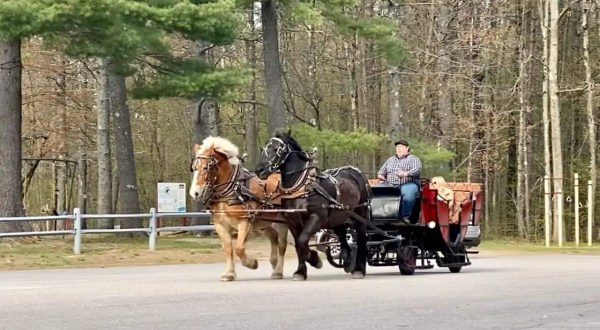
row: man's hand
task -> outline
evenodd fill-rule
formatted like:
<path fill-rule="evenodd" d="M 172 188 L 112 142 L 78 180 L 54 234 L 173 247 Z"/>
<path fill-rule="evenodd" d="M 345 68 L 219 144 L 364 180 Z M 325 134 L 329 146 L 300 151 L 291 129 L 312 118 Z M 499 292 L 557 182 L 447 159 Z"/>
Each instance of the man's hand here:
<path fill-rule="evenodd" d="M 378 179 L 383 180 L 381 181 L 386 181 L 386 178 L 382 175 L 378 175 Z"/>
<path fill-rule="evenodd" d="M 396 174 L 397 174 L 397 176 L 401 178 L 406 177 L 408 176 L 408 172 L 403 171 L 399 170 Z"/>

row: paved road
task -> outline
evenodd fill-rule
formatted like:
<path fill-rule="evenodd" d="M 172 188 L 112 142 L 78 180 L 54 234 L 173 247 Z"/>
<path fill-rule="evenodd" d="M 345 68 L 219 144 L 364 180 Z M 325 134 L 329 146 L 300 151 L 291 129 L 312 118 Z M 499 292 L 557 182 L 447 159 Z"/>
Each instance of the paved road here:
<path fill-rule="evenodd" d="M 419 271 L 413 276 L 400 276 L 394 267 L 370 268 L 366 279 L 352 280 L 342 272 L 327 265 L 321 270 L 309 269 L 309 281 L 294 282 L 288 279 L 295 266 L 295 260 L 287 261 L 286 279 L 275 281 L 268 279 L 270 272 L 267 261 L 261 260 L 260 269 L 255 271 L 238 268 L 238 281 L 227 283 L 217 281 L 225 265 L 218 264 L 4 272 L 0 272 L 0 329 L 247 329 L 378 329 L 567 329 L 600 329 L 600 257 L 568 255 L 542 256 L 476 256 L 472 258 L 473 264 L 458 274 L 451 274 L 445 269 Z"/>

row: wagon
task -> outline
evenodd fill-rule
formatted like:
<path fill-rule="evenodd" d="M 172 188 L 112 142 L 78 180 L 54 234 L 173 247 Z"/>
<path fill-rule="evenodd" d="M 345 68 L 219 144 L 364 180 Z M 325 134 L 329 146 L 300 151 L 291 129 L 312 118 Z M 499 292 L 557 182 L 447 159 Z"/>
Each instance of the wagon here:
<path fill-rule="evenodd" d="M 371 186 L 373 195 L 370 204 L 370 214 L 367 245 L 368 251 L 367 263 L 371 266 L 398 266 L 402 275 L 413 275 L 416 269 L 430 269 L 434 267 L 433 261 L 439 267 L 446 267 L 453 273 L 461 272 L 462 267 L 471 264 L 466 247 L 463 242 L 469 223 L 480 223 L 483 198 L 482 184 L 473 183 L 444 183 L 444 194 L 439 193 L 442 188 L 436 186 L 432 181 L 425 179 L 421 181 L 421 189 L 409 221 L 402 223 L 399 217 L 402 203 L 399 188 Z M 323 233 L 326 237 L 321 239 L 325 243 L 317 243 L 318 249 L 324 252 L 329 263 L 335 267 L 342 268 L 342 262 L 336 252 L 339 248 L 335 235 L 328 231 Z M 348 231 L 349 241 L 352 248 L 356 250 L 354 232 Z M 377 181 L 369 180 L 372 185 Z"/>

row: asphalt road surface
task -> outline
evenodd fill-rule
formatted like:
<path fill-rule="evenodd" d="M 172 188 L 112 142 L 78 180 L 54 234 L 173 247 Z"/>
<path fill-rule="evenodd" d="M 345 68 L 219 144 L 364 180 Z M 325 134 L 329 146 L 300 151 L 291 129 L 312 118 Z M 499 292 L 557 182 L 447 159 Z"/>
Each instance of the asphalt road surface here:
<path fill-rule="evenodd" d="M 474 255 L 472 259 L 473 265 L 463 268 L 462 273 L 452 274 L 444 267 L 418 271 L 412 276 L 401 276 L 395 267 L 369 268 L 366 279 L 353 280 L 341 270 L 325 265 L 323 269 L 309 269 L 309 279 L 304 282 L 291 281 L 290 276 L 296 265 L 295 260 L 287 260 L 285 280 L 271 280 L 269 263 L 262 259 L 258 270 L 244 269 L 237 264 L 238 281 L 226 283 L 218 281 L 225 264 L 216 264 L 57 270 L 0 272 L 0 329 L 246 329 L 434 329 L 600 329 L 600 257 L 572 255 L 516 256 L 494 256 Z"/>

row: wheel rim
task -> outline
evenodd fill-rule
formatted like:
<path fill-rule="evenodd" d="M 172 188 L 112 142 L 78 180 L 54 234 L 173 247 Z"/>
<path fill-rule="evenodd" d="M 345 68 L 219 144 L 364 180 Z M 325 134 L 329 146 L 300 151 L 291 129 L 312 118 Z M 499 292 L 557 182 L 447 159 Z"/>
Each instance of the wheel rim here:
<path fill-rule="evenodd" d="M 337 239 L 333 237 L 329 237 L 327 241 L 330 243 L 334 243 L 333 244 L 329 244 L 328 247 L 330 255 L 335 259 L 339 258 L 341 251 L 341 246 L 339 242 L 337 244 Z"/>

